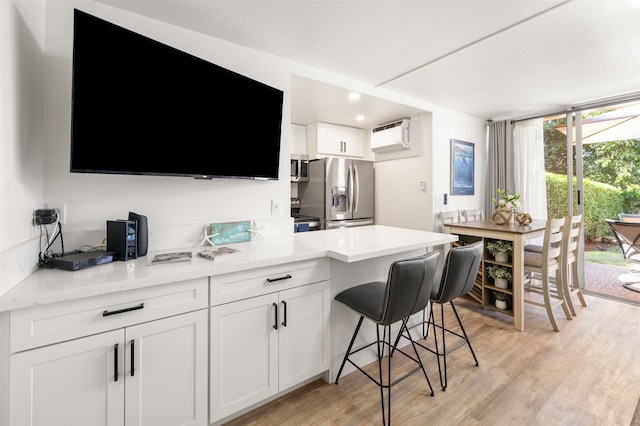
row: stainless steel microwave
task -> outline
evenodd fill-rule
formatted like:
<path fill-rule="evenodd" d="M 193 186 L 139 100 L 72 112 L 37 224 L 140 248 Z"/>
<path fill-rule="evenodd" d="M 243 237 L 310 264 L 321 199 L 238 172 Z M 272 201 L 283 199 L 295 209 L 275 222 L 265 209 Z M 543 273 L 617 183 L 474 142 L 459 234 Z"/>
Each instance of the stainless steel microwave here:
<path fill-rule="evenodd" d="M 309 157 L 308 155 L 292 154 L 291 157 L 291 182 L 299 182 L 308 181 L 308 169 Z"/>

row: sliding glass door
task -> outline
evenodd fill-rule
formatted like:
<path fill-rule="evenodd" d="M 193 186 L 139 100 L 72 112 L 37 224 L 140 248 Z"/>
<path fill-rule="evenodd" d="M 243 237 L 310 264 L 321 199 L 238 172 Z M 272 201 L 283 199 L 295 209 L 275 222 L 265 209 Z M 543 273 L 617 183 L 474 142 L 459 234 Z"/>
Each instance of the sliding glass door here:
<path fill-rule="evenodd" d="M 548 214 L 551 218 L 574 214 L 582 214 L 584 219 L 584 238 L 580 250 L 579 262 L 580 279 L 585 291 L 605 297 L 640 302 L 640 293 L 635 293 L 623 287 L 620 279 L 631 265 L 623 261 L 620 248 L 612 237 L 605 219 L 617 219 L 620 213 L 640 213 L 640 103 L 627 103 L 596 108 L 547 117 L 544 122 L 545 160 Z"/>

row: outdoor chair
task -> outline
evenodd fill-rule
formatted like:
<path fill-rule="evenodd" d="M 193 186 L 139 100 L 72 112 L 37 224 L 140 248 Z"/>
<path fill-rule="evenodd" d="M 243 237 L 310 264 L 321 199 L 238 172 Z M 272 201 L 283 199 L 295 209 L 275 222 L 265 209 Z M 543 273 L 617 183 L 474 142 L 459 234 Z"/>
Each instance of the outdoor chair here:
<path fill-rule="evenodd" d="M 609 219 L 605 219 L 609 226 L 621 249 L 622 253 L 624 259 L 634 263 L 640 264 L 640 223 L 636 222 L 617 221 Z M 636 284 L 640 281 L 640 271 L 632 267 L 629 272 L 633 275 L 637 276 L 637 279 L 628 282 L 624 282 L 623 286 L 631 290 L 640 292 L 640 290 Z"/>

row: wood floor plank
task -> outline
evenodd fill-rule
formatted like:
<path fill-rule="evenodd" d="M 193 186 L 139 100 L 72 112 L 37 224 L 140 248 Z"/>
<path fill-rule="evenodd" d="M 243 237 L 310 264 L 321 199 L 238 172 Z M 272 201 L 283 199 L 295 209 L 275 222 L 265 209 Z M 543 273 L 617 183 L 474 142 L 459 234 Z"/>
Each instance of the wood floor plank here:
<path fill-rule="evenodd" d="M 448 386 L 445 392 L 440 389 L 435 355 L 421 349 L 420 353 L 436 395 L 430 397 L 424 376 L 416 374 L 392 388 L 392 423 L 403 425 L 595 425 L 630 425 L 640 397 L 640 307 L 587 295 L 587 307 L 577 306 L 577 316 L 571 321 L 565 319 L 560 309 L 557 316 L 560 332 L 553 332 L 544 309 L 531 306 L 525 308 L 525 331 L 519 332 L 514 329 L 512 319 L 497 312 L 488 311 L 465 299 L 457 299 L 456 305 L 479 362 L 477 368 L 468 349 L 463 346 L 448 356 Z M 381 424 L 380 394 L 377 386 L 356 370 L 341 378 L 338 386 L 318 380 L 231 421 L 227 425 L 290 425 L 353 426 Z M 392 372 L 408 368 L 410 363 L 402 357 L 393 357 Z M 454 324 L 455 318 L 446 310 L 447 325 Z M 377 366 L 371 363 L 366 370 L 377 373 Z"/>

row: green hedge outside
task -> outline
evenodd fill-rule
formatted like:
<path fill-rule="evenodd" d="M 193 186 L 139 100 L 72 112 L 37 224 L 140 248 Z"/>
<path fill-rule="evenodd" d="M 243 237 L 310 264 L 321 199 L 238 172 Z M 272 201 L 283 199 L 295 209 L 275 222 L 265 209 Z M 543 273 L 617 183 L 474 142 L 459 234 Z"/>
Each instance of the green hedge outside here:
<path fill-rule="evenodd" d="M 618 187 L 586 179 L 583 179 L 584 203 L 584 235 L 585 241 L 593 241 L 600 237 L 612 235 L 604 219 L 618 219 L 618 213 L 625 213 L 625 206 L 629 205 L 629 194 L 621 191 Z M 547 203 L 548 217 L 563 217 L 568 210 L 567 191 L 567 176 L 550 173 L 546 173 Z M 573 177 L 573 190 L 575 194 L 576 177 Z M 572 211 L 576 211 L 575 203 Z"/>

